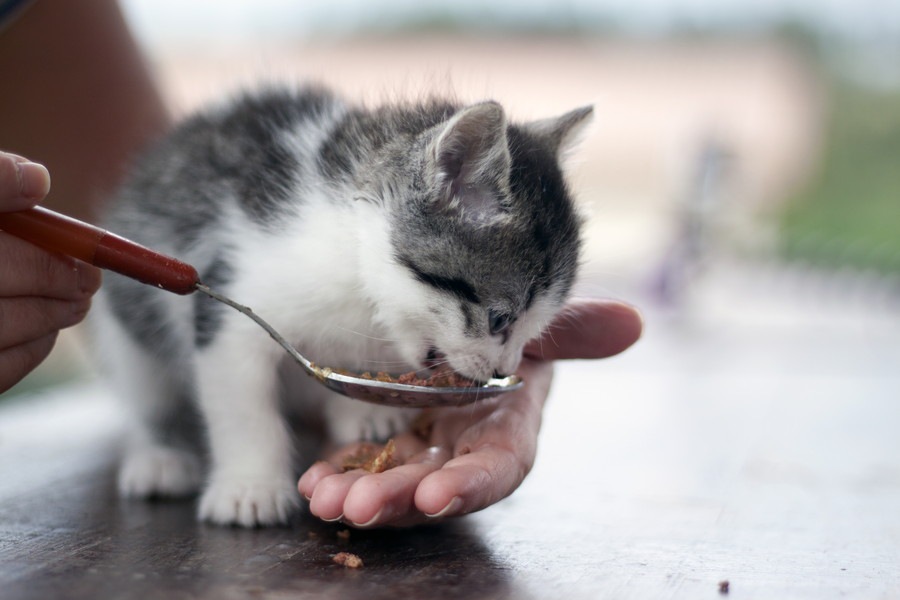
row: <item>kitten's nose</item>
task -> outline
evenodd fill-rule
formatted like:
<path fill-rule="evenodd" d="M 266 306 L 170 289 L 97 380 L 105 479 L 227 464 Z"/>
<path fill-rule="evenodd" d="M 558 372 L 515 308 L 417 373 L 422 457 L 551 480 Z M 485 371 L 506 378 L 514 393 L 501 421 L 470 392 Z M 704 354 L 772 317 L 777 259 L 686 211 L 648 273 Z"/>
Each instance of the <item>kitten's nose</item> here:
<path fill-rule="evenodd" d="M 502 374 L 500 371 L 496 370 L 493 373 L 492 377 L 496 379 L 502 379 L 507 377 L 507 375 Z"/>

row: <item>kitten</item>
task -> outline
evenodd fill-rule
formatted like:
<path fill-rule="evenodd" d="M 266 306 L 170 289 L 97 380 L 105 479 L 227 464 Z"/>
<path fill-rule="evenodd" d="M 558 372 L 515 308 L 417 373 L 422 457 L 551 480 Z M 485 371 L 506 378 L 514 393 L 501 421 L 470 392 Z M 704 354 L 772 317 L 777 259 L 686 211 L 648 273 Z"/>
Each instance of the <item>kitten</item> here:
<path fill-rule="evenodd" d="M 370 110 L 350 105 L 324 89 L 306 88 L 298 90 L 269 89 L 189 118 L 141 159 L 105 222 L 111 230 L 194 264 L 206 284 L 253 308 L 303 353 L 320 364 L 358 371 L 408 372 L 444 362 L 465 376 L 479 381 L 516 370 L 525 342 L 539 334 L 565 301 L 576 273 L 579 250 L 579 222 L 558 161 L 592 113 L 589 106 L 552 119 L 520 125 L 509 124 L 501 106 L 491 101 L 465 106 L 442 100 Z M 198 517 L 216 523 L 252 526 L 284 523 L 298 500 L 292 438 L 284 410 L 294 407 L 321 412 L 334 442 L 386 438 L 406 426 L 414 411 L 371 405 L 336 396 L 307 377 L 279 377 L 285 352 L 250 320 L 202 295 L 180 297 L 110 274 L 94 310 L 100 350 L 116 390 L 137 416 L 118 478 L 122 494 L 130 496 L 177 496 L 203 489 Z M 204 486 L 195 440 L 183 425 L 198 416 L 203 423 L 209 464 Z"/>

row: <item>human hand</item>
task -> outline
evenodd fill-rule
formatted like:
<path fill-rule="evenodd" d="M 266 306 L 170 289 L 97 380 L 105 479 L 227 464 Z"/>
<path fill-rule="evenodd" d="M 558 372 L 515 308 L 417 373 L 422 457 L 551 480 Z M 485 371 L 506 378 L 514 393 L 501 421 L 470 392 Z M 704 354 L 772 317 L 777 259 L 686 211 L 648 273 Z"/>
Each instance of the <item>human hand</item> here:
<path fill-rule="evenodd" d="M 359 469 L 342 473 L 342 458 L 356 453 L 361 444 L 346 446 L 308 469 L 299 480 L 298 490 L 309 501 L 312 514 L 326 521 L 342 521 L 356 527 L 408 526 L 478 511 L 508 496 L 521 484 L 534 462 L 543 406 L 548 394 L 552 377 L 552 361 L 559 359 L 608 357 L 625 350 L 641 336 L 642 321 L 636 310 L 624 304 L 592 300 L 580 300 L 570 304 L 544 335 L 527 346 L 523 360 L 517 372 L 528 383 L 522 390 L 464 407 L 435 409 L 425 414 L 431 422 L 425 439 L 410 431 L 394 438 L 396 446 L 394 457 L 401 465 L 380 473 L 371 474 Z"/>
<path fill-rule="evenodd" d="M 26 242 L 0 231 L 0 393 L 10 388 L 46 358 L 53 346 L 59 331 L 81 321 L 89 309 L 91 297 L 101 284 L 99 270 L 74 259 L 44 251 Z M 50 184 L 49 174 L 45 168 L 16 155 L 0 152 L 0 212 L 11 212 L 31 208 L 48 193 Z"/>

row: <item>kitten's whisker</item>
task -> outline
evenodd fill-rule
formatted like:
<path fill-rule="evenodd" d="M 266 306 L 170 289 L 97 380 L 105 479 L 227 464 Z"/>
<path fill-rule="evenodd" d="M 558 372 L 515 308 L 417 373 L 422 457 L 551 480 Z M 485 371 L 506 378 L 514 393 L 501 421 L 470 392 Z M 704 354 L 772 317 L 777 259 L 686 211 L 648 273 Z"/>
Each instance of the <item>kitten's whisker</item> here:
<path fill-rule="evenodd" d="M 363 338 L 375 341 L 380 341 L 398 344 L 399 340 L 388 338 L 384 338 L 368 334 L 354 330 L 346 328 L 340 327 L 335 327 L 341 331 L 362 337 Z"/>
<path fill-rule="evenodd" d="M 575 310 L 570 308 L 565 308 L 556 318 L 565 322 L 570 325 L 580 325 L 581 321 L 577 314 Z"/>

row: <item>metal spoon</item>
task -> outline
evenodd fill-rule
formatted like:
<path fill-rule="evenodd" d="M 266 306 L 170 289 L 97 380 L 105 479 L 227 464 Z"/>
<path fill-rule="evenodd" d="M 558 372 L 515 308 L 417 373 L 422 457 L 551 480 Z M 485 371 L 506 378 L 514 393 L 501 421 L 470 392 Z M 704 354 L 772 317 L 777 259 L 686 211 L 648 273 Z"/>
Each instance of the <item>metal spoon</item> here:
<path fill-rule="evenodd" d="M 467 387 L 429 387 L 367 379 L 334 371 L 317 365 L 305 358 L 265 321 L 249 308 L 211 289 L 202 283 L 196 270 L 193 266 L 91 225 L 41 207 L 35 207 L 24 211 L 0 214 L 0 229 L 48 250 L 68 255 L 101 268 L 110 270 L 144 283 L 181 295 L 187 295 L 199 291 L 237 310 L 255 321 L 301 365 L 308 374 L 330 389 L 351 398 L 382 405 L 419 408 L 464 405 L 522 388 L 525 382 L 514 375 Z"/>

